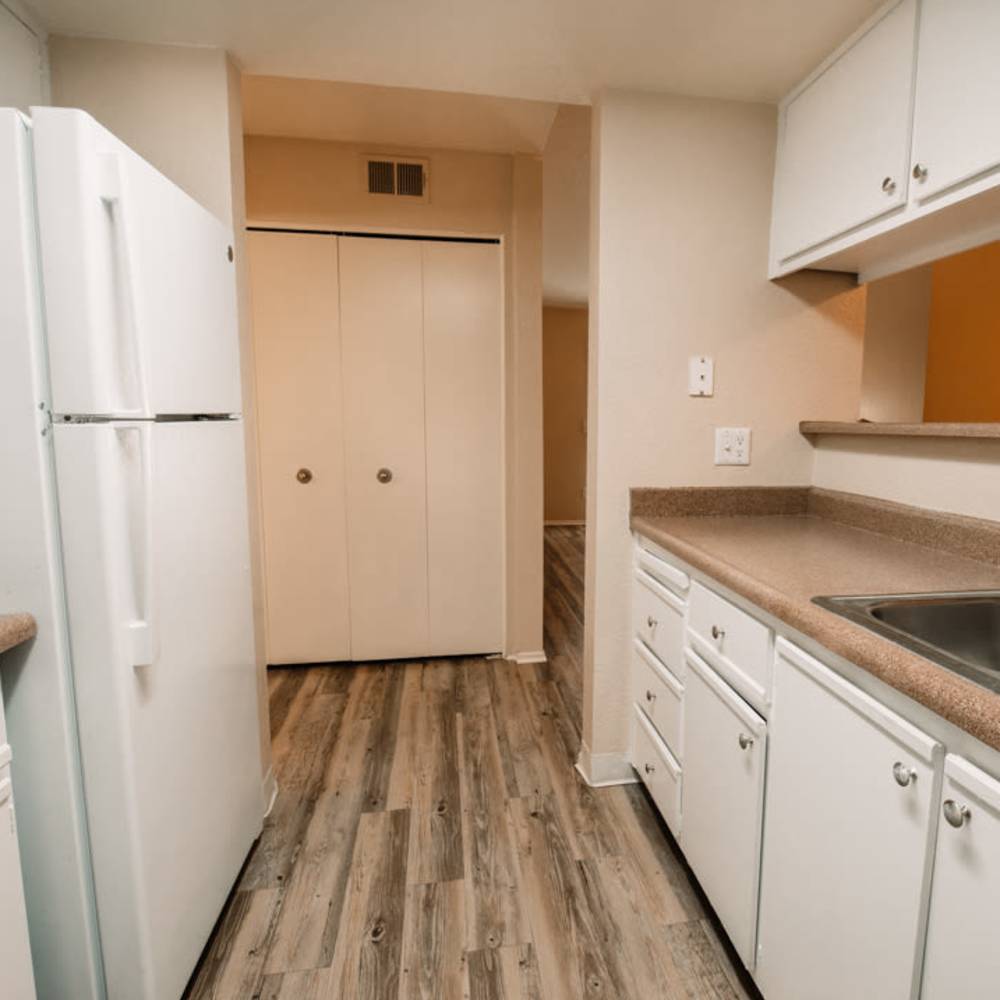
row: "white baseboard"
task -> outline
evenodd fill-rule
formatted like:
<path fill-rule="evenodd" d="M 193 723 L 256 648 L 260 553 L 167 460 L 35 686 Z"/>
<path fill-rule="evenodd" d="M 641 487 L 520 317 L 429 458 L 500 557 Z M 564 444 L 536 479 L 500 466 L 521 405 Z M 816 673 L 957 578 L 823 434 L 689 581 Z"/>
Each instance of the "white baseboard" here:
<path fill-rule="evenodd" d="M 269 767 L 267 773 L 264 777 L 262 784 L 262 800 L 265 804 L 265 808 L 264 817 L 269 816 L 273 808 L 278 792 L 278 785 L 274 774 L 273 767 Z"/>
<path fill-rule="evenodd" d="M 582 743 L 575 767 L 587 783 L 593 787 L 601 787 L 637 783 L 638 778 L 625 752 L 597 754 L 593 754 L 586 745 Z"/>
<path fill-rule="evenodd" d="M 584 526 L 586 522 L 583 520 L 547 520 L 543 522 L 545 526 Z"/>
<path fill-rule="evenodd" d="M 543 663 L 547 662 L 547 658 L 543 649 L 538 651 L 532 651 L 509 654 L 505 658 L 518 664 L 526 664 Z"/>

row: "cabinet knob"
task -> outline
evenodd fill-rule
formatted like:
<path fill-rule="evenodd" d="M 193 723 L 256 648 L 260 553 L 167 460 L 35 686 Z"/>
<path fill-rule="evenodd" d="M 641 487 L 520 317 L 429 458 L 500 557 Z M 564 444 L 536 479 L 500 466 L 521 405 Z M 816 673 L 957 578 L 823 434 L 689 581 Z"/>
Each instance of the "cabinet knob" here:
<path fill-rule="evenodd" d="M 309 468 L 300 468 L 296 474 L 297 481 L 301 484 L 307 484 L 313 480 L 313 474 Z"/>
<path fill-rule="evenodd" d="M 892 177 L 887 176 L 883 179 L 881 188 L 884 193 L 891 195 L 896 191 L 896 183 Z"/>
<path fill-rule="evenodd" d="M 917 772 L 913 769 L 908 767 L 900 761 L 893 764 L 892 773 L 897 784 L 902 787 L 907 787 L 917 779 Z"/>
<path fill-rule="evenodd" d="M 651 775 L 655 772 L 655 768 L 652 764 L 646 763 L 644 766 L 644 771 L 647 775 Z"/>
<path fill-rule="evenodd" d="M 725 630 L 715 625 L 711 626 L 711 635 L 714 640 L 718 640 L 722 639 L 726 635 Z"/>
<path fill-rule="evenodd" d="M 654 703 L 656 699 L 656 695 L 650 690 L 646 690 L 645 695 L 647 702 Z"/>
<path fill-rule="evenodd" d="M 942 808 L 944 816 L 948 823 L 955 828 L 961 828 L 971 817 L 971 813 L 969 807 L 964 804 L 959 804 L 950 798 L 944 801 Z"/>
<path fill-rule="evenodd" d="M 929 171 L 927 167 L 921 163 L 917 163 L 913 166 L 912 173 L 912 177 L 919 182 L 923 182 L 927 179 Z"/>
<path fill-rule="evenodd" d="M 393 478 L 393 474 L 390 469 L 383 467 L 378 470 L 376 476 L 378 482 L 382 484 L 387 484 L 391 482 Z"/>
<path fill-rule="evenodd" d="M 743 751 L 750 749 L 754 744 L 754 738 L 743 733 L 740 733 L 738 737 L 738 742 L 740 749 L 745 750 Z"/>
<path fill-rule="evenodd" d="M 648 616 L 646 621 L 648 629 L 655 629 L 658 624 L 658 620 L 652 616 Z"/>

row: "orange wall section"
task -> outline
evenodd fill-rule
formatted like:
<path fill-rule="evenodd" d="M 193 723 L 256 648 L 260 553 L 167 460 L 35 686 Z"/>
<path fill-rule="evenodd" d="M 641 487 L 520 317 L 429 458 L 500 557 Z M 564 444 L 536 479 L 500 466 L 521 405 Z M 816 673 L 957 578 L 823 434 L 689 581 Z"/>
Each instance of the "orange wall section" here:
<path fill-rule="evenodd" d="M 588 312 L 585 308 L 547 307 L 543 308 L 543 396 L 544 418 L 544 508 L 546 521 L 583 521 L 585 517 L 587 384 Z"/>
<path fill-rule="evenodd" d="M 923 416 L 925 421 L 966 422 L 1000 422 L 1000 241 L 934 263 L 933 267 L 926 384 Z"/>

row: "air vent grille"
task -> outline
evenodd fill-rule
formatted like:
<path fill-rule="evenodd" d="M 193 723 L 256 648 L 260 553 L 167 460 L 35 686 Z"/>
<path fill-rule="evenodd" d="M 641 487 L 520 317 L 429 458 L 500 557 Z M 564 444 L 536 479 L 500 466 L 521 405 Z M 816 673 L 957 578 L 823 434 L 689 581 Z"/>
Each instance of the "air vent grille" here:
<path fill-rule="evenodd" d="M 368 193 L 374 195 L 387 195 L 400 196 L 424 202 L 428 202 L 428 192 L 429 164 L 427 160 L 400 156 L 368 155 L 363 157 L 364 175 Z"/>
<path fill-rule="evenodd" d="M 395 163 L 387 160 L 369 160 L 367 165 L 368 183 L 368 192 L 375 194 L 387 194 L 391 195 L 395 193 Z"/>
<path fill-rule="evenodd" d="M 396 164 L 396 190 L 400 196 L 423 197 L 424 191 L 424 172 L 423 165 L 419 163 L 405 163 L 401 162 Z"/>

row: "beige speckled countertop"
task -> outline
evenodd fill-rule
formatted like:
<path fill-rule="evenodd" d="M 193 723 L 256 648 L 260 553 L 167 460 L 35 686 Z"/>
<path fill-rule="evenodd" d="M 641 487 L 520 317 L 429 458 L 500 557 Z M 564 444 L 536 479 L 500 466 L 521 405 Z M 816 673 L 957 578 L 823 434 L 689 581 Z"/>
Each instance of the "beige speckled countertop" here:
<path fill-rule="evenodd" d="M 35 636 L 36 632 L 36 622 L 31 614 L 0 614 L 0 654 L 17 645 Z"/>
<path fill-rule="evenodd" d="M 633 490 L 632 528 L 794 629 L 864 669 L 992 747 L 1000 751 L 1000 696 L 906 649 L 812 603 L 813 596 L 1000 589 L 1000 525 L 947 515 L 935 515 L 894 504 L 800 487 L 794 490 L 749 491 L 747 497 L 752 514 L 740 515 L 740 490 L 676 491 Z M 947 542 L 950 535 L 963 536 L 957 550 Z M 941 533 L 932 531 L 937 518 L 941 518 Z M 980 547 L 972 545 L 981 526 Z M 902 538 L 923 538 L 925 545 Z"/>

